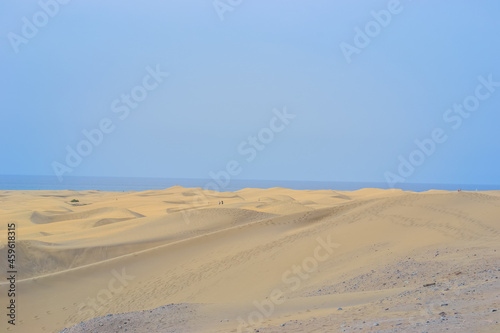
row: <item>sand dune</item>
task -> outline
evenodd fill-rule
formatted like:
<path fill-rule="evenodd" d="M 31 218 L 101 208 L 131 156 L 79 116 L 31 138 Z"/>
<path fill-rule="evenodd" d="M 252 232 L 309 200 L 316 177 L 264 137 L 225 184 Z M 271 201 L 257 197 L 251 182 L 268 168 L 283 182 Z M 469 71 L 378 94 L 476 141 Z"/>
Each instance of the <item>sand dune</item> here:
<path fill-rule="evenodd" d="M 500 191 L 482 192 L 461 192 L 431 191 L 423 193 L 370 189 L 348 192 L 327 190 L 315 191 L 298 191 L 280 188 L 244 190 L 220 193 L 178 187 L 144 192 L 0 191 L 0 212 L 6 222 L 15 222 L 17 231 L 17 312 L 16 327 L 2 323 L 8 332 L 89 332 L 228 332 L 422 332 L 500 332 L 500 283 Z M 0 294 L 7 294 L 8 283 L 1 281 Z M 1 234 L 6 235 L 7 223 L 0 225 Z M 7 247 L 0 250 L 1 258 L 6 258 Z M 3 259 L 0 267 L 4 272 L 8 269 Z"/>

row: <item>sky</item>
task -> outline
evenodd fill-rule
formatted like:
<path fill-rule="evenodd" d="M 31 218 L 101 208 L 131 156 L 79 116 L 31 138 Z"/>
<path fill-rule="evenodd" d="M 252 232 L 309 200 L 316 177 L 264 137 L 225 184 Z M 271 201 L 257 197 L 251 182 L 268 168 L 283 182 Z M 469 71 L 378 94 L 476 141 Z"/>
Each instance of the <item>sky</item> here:
<path fill-rule="evenodd" d="M 500 184 L 500 46 L 500 1 L 385 1 L 213 0 L 125 1 L 26 0 L 0 2 L 0 110 L 0 175 L 48 175 L 62 179 L 69 176 L 95 176 L 244 179 L 382 182 L 396 186 L 401 183 Z"/>

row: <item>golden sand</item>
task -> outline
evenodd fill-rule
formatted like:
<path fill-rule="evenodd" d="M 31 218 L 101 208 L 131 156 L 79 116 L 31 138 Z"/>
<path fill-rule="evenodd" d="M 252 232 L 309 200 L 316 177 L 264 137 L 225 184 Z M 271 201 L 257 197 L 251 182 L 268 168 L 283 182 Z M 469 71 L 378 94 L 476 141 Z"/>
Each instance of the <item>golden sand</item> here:
<path fill-rule="evenodd" d="M 499 332 L 500 284 L 500 191 L 460 192 L 432 191 L 422 193 L 372 189 L 349 192 L 328 190 L 300 191 L 279 188 L 267 189 L 246 189 L 234 192 L 211 192 L 177 187 L 143 192 L 57 191 L 0 191 L 0 212 L 1 258 L 7 257 L 7 224 L 16 223 L 16 326 L 8 325 L 6 315 L 0 325 L 10 332 L 56 332 L 96 317 L 108 316 L 73 328 L 66 332 L 85 332 L 94 327 L 100 332 L 154 332 L 295 332 L 412 331 Z M 9 285 L 5 280 L 0 283 L 3 310 L 7 306 Z M 1 259 L 1 272 L 8 271 L 7 260 Z"/>

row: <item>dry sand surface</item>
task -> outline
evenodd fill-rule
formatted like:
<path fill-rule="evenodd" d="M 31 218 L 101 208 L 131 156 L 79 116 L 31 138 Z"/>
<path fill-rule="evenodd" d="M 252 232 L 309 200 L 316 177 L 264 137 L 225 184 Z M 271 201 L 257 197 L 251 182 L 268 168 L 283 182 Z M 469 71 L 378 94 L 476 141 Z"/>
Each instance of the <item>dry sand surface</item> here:
<path fill-rule="evenodd" d="M 56 191 L 0 191 L 1 241 L 0 269 L 5 275 L 7 224 L 15 222 L 17 239 L 16 326 L 8 325 L 6 314 L 8 284 L 4 278 L 0 283 L 3 332 L 392 332 L 500 332 L 500 191 L 464 192 L 431 191 L 423 193 L 370 189 L 348 192 L 331 191 L 298 191 L 279 188 L 202 193 L 200 189 L 173 188 L 144 192 Z"/>

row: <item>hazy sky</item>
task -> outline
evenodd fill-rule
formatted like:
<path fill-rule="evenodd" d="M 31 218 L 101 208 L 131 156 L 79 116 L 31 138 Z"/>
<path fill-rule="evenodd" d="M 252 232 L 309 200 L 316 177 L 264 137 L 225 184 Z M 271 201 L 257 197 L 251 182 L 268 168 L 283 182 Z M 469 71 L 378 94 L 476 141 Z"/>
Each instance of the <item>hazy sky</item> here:
<path fill-rule="evenodd" d="M 208 178 L 224 169 L 237 179 L 356 181 L 500 184 L 500 19 L 500 1 L 338 1 L 274 0 L 82 1 L 1 1 L 0 5 L 1 69 L 0 175 L 131 176 L 182 178 Z"/>

